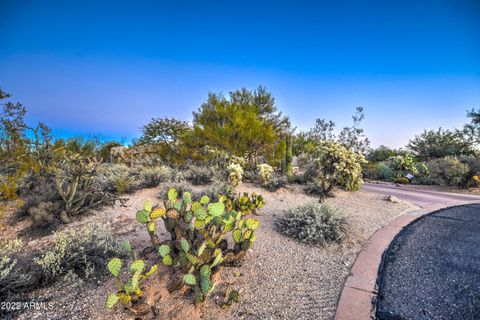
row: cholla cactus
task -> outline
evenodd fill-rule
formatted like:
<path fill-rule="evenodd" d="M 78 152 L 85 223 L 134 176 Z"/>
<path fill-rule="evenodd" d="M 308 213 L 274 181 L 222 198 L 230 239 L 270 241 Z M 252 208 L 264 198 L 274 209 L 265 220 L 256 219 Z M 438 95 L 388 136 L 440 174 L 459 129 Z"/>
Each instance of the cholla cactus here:
<path fill-rule="evenodd" d="M 234 188 L 240 185 L 242 181 L 243 177 L 244 171 L 241 165 L 233 162 L 228 165 L 227 169 L 228 175 L 228 181 L 230 185 Z"/>
<path fill-rule="evenodd" d="M 271 181 L 274 171 L 274 169 L 269 165 L 265 163 L 263 164 L 258 165 L 259 174 L 263 184 L 266 185 Z"/>
<path fill-rule="evenodd" d="M 321 141 L 314 153 L 314 157 L 309 164 L 309 169 L 315 173 L 314 180 L 314 184 L 320 191 L 320 201 L 323 201 L 325 196 L 330 193 L 335 186 L 339 186 L 344 188 L 349 191 L 358 191 L 363 183 L 362 176 L 362 171 L 361 164 L 366 163 L 364 156 L 349 150 L 342 145 L 331 141 Z"/>

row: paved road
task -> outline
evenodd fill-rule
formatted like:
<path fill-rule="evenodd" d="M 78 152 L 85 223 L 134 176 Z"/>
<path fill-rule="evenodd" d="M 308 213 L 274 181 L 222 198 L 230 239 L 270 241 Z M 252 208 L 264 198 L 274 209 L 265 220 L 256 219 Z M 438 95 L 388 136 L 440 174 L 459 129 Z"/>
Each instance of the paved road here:
<path fill-rule="evenodd" d="M 377 184 L 365 183 L 362 188 L 362 191 L 377 193 L 387 195 L 392 195 L 396 197 L 413 203 L 420 207 L 425 207 L 430 205 L 454 203 L 461 201 L 467 201 L 480 200 L 480 195 L 474 195 L 454 193 L 426 190 L 415 188 L 401 186 Z"/>
<path fill-rule="evenodd" d="M 378 282 L 379 288 L 376 318 L 384 320 L 401 320 L 405 319 L 426 320 L 434 319 L 457 320 L 467 320 L 480 319 L 480 204 L 475 204 L 451 208 L 427 215 L 406 227 L 393 241 L 384 256 L 383 263 L 380 269 Z"/>

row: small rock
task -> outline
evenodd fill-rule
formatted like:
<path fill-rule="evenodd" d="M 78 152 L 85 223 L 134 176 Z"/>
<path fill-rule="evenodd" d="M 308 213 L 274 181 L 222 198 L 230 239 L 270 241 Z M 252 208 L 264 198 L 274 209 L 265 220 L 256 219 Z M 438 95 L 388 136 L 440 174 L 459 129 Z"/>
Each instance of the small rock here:
<path fill-rule="evenodd" d="M 385 199 L 386 201 L 394 203 L 399 203 L 400 201 L 399 199 L 394 196 L 390 195 L 388 195 Z"/>

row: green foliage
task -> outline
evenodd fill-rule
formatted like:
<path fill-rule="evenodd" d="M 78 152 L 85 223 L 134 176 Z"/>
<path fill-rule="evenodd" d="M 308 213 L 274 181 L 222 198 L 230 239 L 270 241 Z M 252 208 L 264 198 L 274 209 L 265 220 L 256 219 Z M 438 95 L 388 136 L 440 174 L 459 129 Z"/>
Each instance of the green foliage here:
<path fill-rule="evenodd" d="M 346 234 L 347 224 L 346 218 L 337 211 L 326 205 L 314 204 L 307 204 L 302 206 L 289 210 L 286 215 L 276 221 L 276 226 L 280 232 L 288 236 L 299 240 L 306 243 L 322 245 L 322 246 L 332 242 L 340 242 Z"/>
<path fill-rule="evenodd" d="M 144 154 L 148 154 L 151 153 L 159 156 L 162 161 L 175 165 L 181 164 L 190 154 L 190 159 L 193 158 L 194 149 L 189 146 L 188 141 L 193 130 L 187 122 L 171 118 L 153 118 L 149 124 L 142 126 L 142 134 L 139 140 L 134 143 L 138 146 L 145 146 Z"/>
<path fill-rule="evenodd" d="M 388 162 L 374 162 L 370 163 L 371 162 L 367 163 L 362 166 L 363 170 L 364 177 L 374 180 L 380 180 L 391 181 L 394 179 L 395 175 L 395 171 L 389 166 Z"/>
<path fill-rule="evenodd" d="M 473 150 L 470 142 L 466 140 L 464 135 L 460 132 L 456 131 L 444 130 L 440 128 L 437 130 L 426 130 L 421 134 L 416 136 L 408 142 L 407 148 L 415 155 L 415 157 L 421 160 L 427 160 L 449 156 L 455 156 L 468 154 L 472 154 Z"/>
<path fill-rule="evenodd" d="M 253 163 L 258 156 L 264 156 L 268 157 L 272 155 L 282 134 L 288 130 L 290 126 L 289 120 L 278 111 L 273 96 L 262 87 L 258 87 L 254 92 L 244 89 L 230 92 L 228 98 L 219 94 L 209 94 L 207 101 L 193 115 L 194 136 L 199 146 L 213 146 L 230 154 L 241 157 L 246 157 L 249 163 Z"/>
<path fill-rule="evenodd" d="M 400 178 L 404 177 L 408 174 L 416 175 L 418 173 L 415 161 L 413 157 L 408 154 L 403 155 L 399 155 L 395 156 L 389 158 L 386 163 L 395 173 L 396 178 Z"/>
<path fill-rule="evenodd" d="M 361 164 L 366 162 L 363 156 L 354 152 L 350 151 L 343 146 L 337 143 L 329 141 L 321 141 L 312 156 L 308 164 L 309 170 L 313 176 L 313 182 L 318 191 L 322 201 L 332 190 L 336 186 L 342 187 L 349 191 L 358 191 L 362 183 L 362 171 Z"/>
<path fill-rule="evenodd" d="M 373 149 L 372 149 L 367 153 L 366 159 L 371 162 L 381 162 L 386 160 L 390 158 L 391 157 L 399 155 L 405 155 L 406 153 L 405 151 L 392 149 L 384 145 L 382 145 L 377 148 Z"/>
<path fill-rule="evenodd" d="M 400 184 L 409 184 L 410 182 L 408 178 L 404 177 L 398 177 L 394 179 L 394 182 Z"/>
<path fill-rule="evenodd" d="M 428 170 L 430 174 L 430 178 L 433 183 L 446 186 L 451 186 L 461 188 L 466 187 L 470 181 L 469 182 L 470 169 L 467 163 L 462 163 L 459 159 L 455 157 L 448 156 L 443 158 L 438 159 L 434 159 L 427 162 Z"/>

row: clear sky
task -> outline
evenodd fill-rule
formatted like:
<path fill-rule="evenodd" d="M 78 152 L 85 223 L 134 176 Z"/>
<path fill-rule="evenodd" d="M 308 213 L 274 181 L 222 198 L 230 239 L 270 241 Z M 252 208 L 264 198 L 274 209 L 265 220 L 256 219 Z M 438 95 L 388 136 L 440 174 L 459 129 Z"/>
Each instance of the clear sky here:
<path fill-rule="evenodd" d="M 173 116 L 188 121 L 210 91 L 224 93 L 241 87 L 254 88 L 262 84 L 274 94 L 280 108 L 299 129 L 312 127 L 315 118 L 333 119 L 339 127 L 348 124 L 356 106 L 363 106 L 366 112 L 365 129 L 374 146 L 385 144 L 398 147 L 423 129 L 460 127 L 465 121 L 465 109 L 480 108 L 480 0 L 394 1 L 259 1 L 30 1 L 0 0 L 0 86 L 28 108 L 28 122 L 44 121 L 60 136 L 101 133 L 112 138 L 138 136 L 139 128 L 153 117 Z"/>

